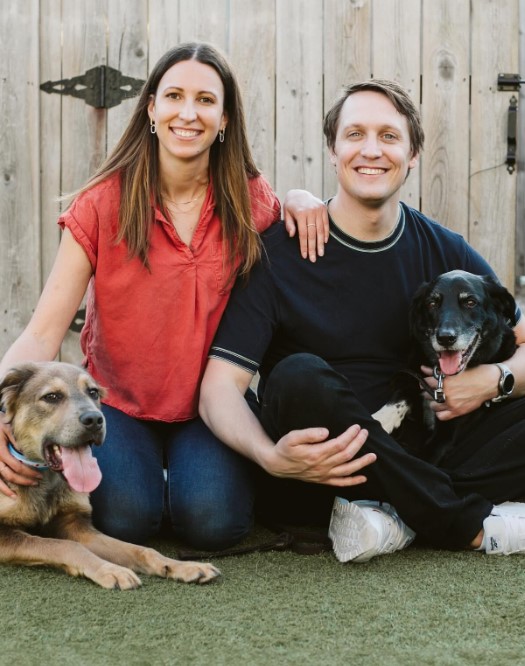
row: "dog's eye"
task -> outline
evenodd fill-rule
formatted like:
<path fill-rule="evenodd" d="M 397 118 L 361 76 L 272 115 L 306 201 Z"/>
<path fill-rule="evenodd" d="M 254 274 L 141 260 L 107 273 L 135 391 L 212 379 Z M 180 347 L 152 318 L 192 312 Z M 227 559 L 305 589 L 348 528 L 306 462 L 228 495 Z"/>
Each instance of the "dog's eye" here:
<path fill-rule="evenodd" d="M 429 300 L 427 303 L 427 308 L 430 310 L 432 310 L 438 307 L 438 301 L 433 299 L 434 300 Z"/>
<path fill-rule="evenodd" d="M 473 298 L 466 298 L 464 302 L 465 307 L 469 308 L 473 308 L 476 307 L 477 303 L 477 301 Z"/>
<path fill-rule="evenodd" d="M 100 396 L 100 393 L 98 389 L 94 388 L 89 388 L 87 392 L 90 397 L 95 400 L 98 400 Z"/>
<path fill-rule="evenodd" d="M 61 393 L 57 392 L 53 392 L 45 395 L 40 398 L 45 402 L 46 402 L 50 404 L 56 404 L 62 401 L 64 397 Z"/>

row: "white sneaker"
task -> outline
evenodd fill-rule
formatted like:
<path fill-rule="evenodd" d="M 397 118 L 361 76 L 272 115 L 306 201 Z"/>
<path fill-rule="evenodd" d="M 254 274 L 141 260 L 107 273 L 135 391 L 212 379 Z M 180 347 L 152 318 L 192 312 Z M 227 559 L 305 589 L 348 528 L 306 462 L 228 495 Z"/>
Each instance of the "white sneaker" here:
<path fill-rule="evenodd" d="M 329 530 L 329 536 L 332 541 L 334 553 L 339 561 L 344 562 L 351 560 L 355 562 L 366 562 L 376 555 L 391 553 L 404 548 L 410 544 L 415 537 L 415 532 L 405 525 L 391 505 L 376 501 L 360 500 L 352 502 L 336 496 L 334 502 Z"/>
<path fill-rule="evenodd" d="M 494 554 L 507 555 L 517 553 L 525 554 L 525 503 L 511 502 L 507 502 L 494 506 L 490 515 L 483 522 L 484 536 L 482 547 L 487 554 Z"/>

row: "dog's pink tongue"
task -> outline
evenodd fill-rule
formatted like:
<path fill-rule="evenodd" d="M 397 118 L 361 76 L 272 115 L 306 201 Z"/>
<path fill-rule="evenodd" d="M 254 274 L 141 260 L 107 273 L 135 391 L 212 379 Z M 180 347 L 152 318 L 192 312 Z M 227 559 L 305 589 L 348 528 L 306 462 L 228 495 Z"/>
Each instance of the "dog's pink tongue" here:
<path fill-rule="evenodd" d="M 61 455 L 63 467 L 63 474 L 71 488 L 79 492 L 92 492 L 99 484 L 102 477 L 97 461 L 93 456 L 91 448 L 89 445 L 73 448 L 65 447 L 61 447 Z"/>
<path fill-rule="evenodd" d="M 442 373 L 446 375 L 452 375 L 456 374 L 459 370 L 462 358 L 462 354 L 461 351 L 443 351 L 440 355 L 439 362 L 440 368 Z"/>

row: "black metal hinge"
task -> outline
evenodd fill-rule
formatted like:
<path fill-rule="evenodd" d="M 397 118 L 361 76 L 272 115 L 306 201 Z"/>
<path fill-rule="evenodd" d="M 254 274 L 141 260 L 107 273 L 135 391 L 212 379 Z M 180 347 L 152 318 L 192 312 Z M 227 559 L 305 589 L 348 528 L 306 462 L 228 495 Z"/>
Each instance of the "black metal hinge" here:
<path fill-rule="evenodd" d="M 48 81 L 40 85 L 40 89 L 48 93 L 55 93 L 63 95 L 68 95 L 82 99 L 88 104 L 96 108 L 109 108 L 119 105 L 122 100 L 136 96 L 140 91 L 145 81 L 123 75 L 120 71 L 105 65 L 100 65 L 86 71 L 85 74 L 68 79 L 64 79 L 57 81 Z"/>
<path fill-rule="evenodd" d="M 506 159 L 507 169 L 510 174 L 514 173 L 516 167 L 517 151 L 517 127 L 518 105 L 518 98 L 513 94 L 509 101 L 508 116 L 507 139 L 507 155 Z M 525 83 L 519 74 L 500 73 L 498 76 L 498 91 L 511 92 L 519 91 L 521 84 Z"/>

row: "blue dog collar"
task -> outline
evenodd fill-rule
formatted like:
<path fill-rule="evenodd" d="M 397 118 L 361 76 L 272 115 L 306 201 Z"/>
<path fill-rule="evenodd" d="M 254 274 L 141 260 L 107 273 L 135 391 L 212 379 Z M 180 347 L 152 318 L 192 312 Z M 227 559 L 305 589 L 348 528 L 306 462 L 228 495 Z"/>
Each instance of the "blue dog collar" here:
<path fill-rule="evenodd" d="M 8 445 L 8 449 L 12 456 L 23 463 L 31 467 L 38 469 L 48 469 L 48 467 L 45 463 L 31 460 L 25 457 L 25 456 L 15 449 L 13 445 L 9 441 Z"/>

